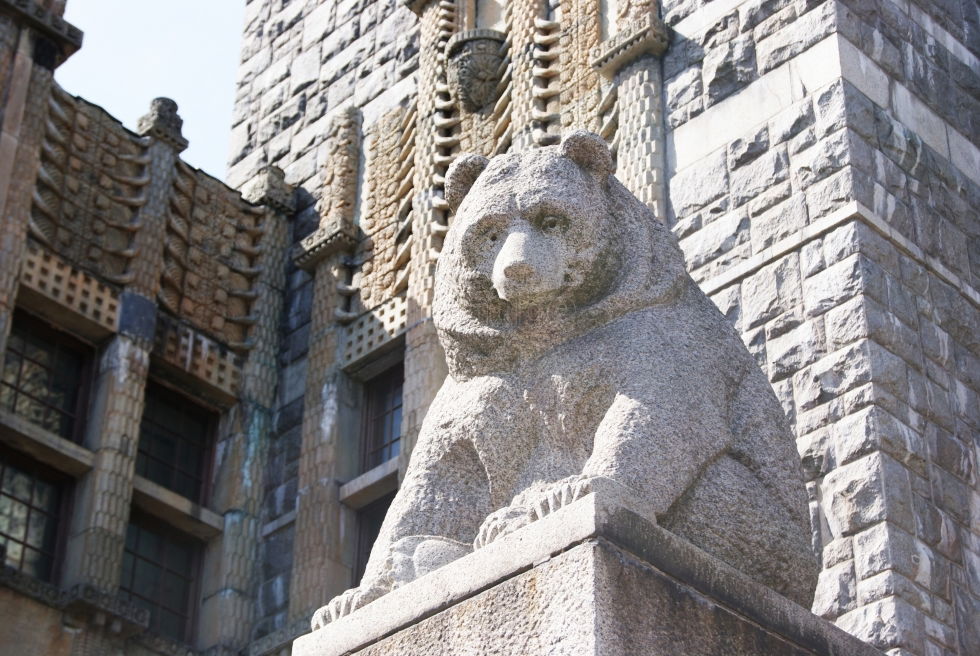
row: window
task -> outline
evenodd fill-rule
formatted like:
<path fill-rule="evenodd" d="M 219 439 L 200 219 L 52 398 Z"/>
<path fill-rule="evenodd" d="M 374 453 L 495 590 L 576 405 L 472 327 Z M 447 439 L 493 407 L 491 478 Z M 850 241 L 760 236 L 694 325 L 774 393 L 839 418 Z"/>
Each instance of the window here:
<path fill-rule="evenodd" d="M 181 642 L 188 642 L 192 628 L 193 599 L 195 594 L 200 544 L 178 533 L 168 526 L 135 514 L 127 528 L 120 587 L 122 597 L 150 611 L 150 629 L 163 636 Z"/>
<path fill-rule="evenodd" d="M 37 464 L 4 453 L 0 453 L 0 550 L 5 564 L 38 579 L 49 581 L 54 579 L 56 556 L 58 545 L 58 528 L 64 494 L 63 486 L 56 475 L 51 474 Z"/>
<path fill-rule="evenodd" d="M 87 369 L 88 353 L 81 343 L 26 315 L 19 313 L 15 315 L 4 358 L 2 376 L 0 380 L 0 408 L 10 411 L 62 437 L 77 441 L 81 434 L 81 422 L 85 401 L 83 390 L 88 373 Z"/>
<path fill-rule="evenodd" d="M 213 413 L 195 404 L 188 399 L 160 385 L 151 382 L 147 386 L 136 465 L 136 473 L 199 503 L 202 499 L 215 417 Z"/>
<path fill-rule="evenodd" d="M 403 365 L 399 364 L 365 383 L 364 455 L 362 465 L 363 472 L 369 470 L 398 455 L 400 448 L 402 405 Z"/>
<path fill-rule="evenodd" d="M 396 494 L 392 493 L 360 509 L 357 514 L 357 537 L 354 584 L 358 585 L 364 574 L 371 550 L 379 534 L 385 516 Z"/>

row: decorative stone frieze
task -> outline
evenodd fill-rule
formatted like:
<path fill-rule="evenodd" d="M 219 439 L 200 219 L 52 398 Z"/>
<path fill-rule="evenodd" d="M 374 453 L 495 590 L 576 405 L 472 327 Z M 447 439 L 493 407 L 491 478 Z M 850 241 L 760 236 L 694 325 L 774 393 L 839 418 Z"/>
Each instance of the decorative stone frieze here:
<path fill-rule="evenodd" d="M 28 243 L 23 263 L 23 271 L 20 281 L 22 286 L 61 307 L 69 309 L 104 329 L 107 335 L 117 329 L 120 304 L 120 292 L 118 288 L 108 285 L 92 275 L 71 265 L 68 261 L 36 244 Z"/>
<path fill-rule="evenodd" d="M 406 331 L 407 302 L 405 296 L 397 296 L 371 311 L 362 315 L 344 327 L 341 342 L 343 351 L 340 366 L 346 367 L 374 354 L 383 346 Z"/>
<path fill-rule="evenodd" d="M 150 158 L 143 143 L 99 107 L 75 98 L 54 84 L 49 101 L 37 183 L 34 191 L 28 228 L 30 236 L 70 261 L 78 264 L 114 283 L 125 284 L 133 279 L 133 260 L 137 256 L 136 237 L 142 226 L 137 213 L 146 204 Z"/>
<path fill-rule="evenodd" d="M 187 148 L 189 142 L 182 136 L 182 129 L 183 121 L 178 114 L 178 104 L 170 98 L 160 97 L 152 101 L 149 113 L 143 116 L 138 120 L 137 127 L 139 134 L 153 137 L 171 145 L 177 152 L 181 152 Z"/>
<path fill-rule="evenodd" d="M 446 55 L 447 79 L 463 107 L 470 112 L 477 112 L 486 108 L 498 98 L 499 85 L 503 71 L 501 65 L 504 60 L 505 35 L 495 30 L 485 29 L 474 29 L 457 33 L 447 42 Z"/>
<path fill-rule="evenodd" d="M 413 243 L 415 136 L 416 111 L 414 106 L 407 108 L 397 108 L 384 116 L 369 129 L 370 139 L 366 146 L 364 197 L 360 226 L 365 238 L 361 243 L 358 255 L 363 262 L 356 286 L 359 292 L 362 310 L 369 310 L 407 289 Z"/>
<path fill-rule="evenodd" d="M 243 358 L 238 354 L 189 326 L 172 317 L 161 314 L 157 321 L 157 328 L 152 351 L 153 356 L 174 367 L 190 374 L 202 382 L 222 393 L 228 403 L 238 395 L 242 380 Z"/>
<path fill-rule="evenodd" d="M 256 321 L 253 306 L 258 296 L 256 282 L 263 269 L 259 261 L 267 216 L 267 212 L 244 201 L 238 193 L 229 189 L 221 182 L 199 172 L 182 162 L 178 162 L 164 233 L 164 256 L 159 299 L 166 309 L 237 351 L 247 351 L 253 347 L 249 332 Z"/>

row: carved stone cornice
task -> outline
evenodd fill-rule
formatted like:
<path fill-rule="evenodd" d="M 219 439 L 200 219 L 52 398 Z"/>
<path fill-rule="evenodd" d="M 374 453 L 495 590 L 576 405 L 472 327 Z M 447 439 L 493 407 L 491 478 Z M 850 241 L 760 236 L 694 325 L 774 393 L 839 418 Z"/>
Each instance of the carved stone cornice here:
<path fill-rule="evenodd" d="M 473 29 L 460 32 L 451 37 L 446 45 L 446 63 L 448 81 L 465 109 L 471 112 L 476 112 L 493 103 L 497 97 L 499 84 L 503 70 L 502 64 L 504 57 L 503 47 L 507 36 L 495 30 L 487 29 Z"/>
<path fill-rule="evenodd" d="M 113 633 L 124 637 L 137 634 L 146 630 L 149 625 L 149 611 L 114 595 L 99 590 L 87 584 L 81 584 L 73 587 L 66 593 L 64 607 L 66 612 L 75 617 L 82 616 L 101 625 L 107 625 Z"/>
<path fill-rule="evenodd" d="M 242 197 L 253 204 L 264 205 L 280 214 L 288 216 L 293 214 L 295 210 L 294 188 L 285 182 L 284 171 L 278 167 L 270 165 L 264 168 L 242 187 Z"/>
<path fill-rule="evenodd" d="M 87 584 L 77 585 L 68 590 L 62 589 L 55 585 L 37 579 L 10 567 L 0 566 L 0 585 L 11 589 L 47 606 L 64 611 L 73 622 L 92 621 L 100 625 L 105 626 L 118 635 L 125 637 L 145 631 L 149 625 L 149 615 L 148 611 L 114 595 L 99 590 Z"/>
<path fill-rule="evenodd" d="M 58 52 L 52 67 L 56 67 L 81 47 L 83 39 L 83 32 L 73 25 L 67 22 L 61 17 L 42 7 L 32 0 L 0 0 L 0 13 L 13 16 L 16 22 L 24 23 L 57 46 Z"/>
<path fill-rule="evenodd" d="M 656 14 L 651 13 L 644 17 L 629 21 L 622 29 L 592 51 L 592 65 L 604 77 L 611 79 L 626 65 L 642 55 L 650 54 L 656 56 L 662 55 L 667 47 L 669 38 L 666 26 Z"/>
<path fill-rule="evenodd" d="M 53 584 L 45 582 L 23 573 L 16 569 L 2 565 L 0 569 L 0 586 L 6 587 L 31 598 L 49 607 L 62 608 L 65 604 L 67 593 Z M 4 548 L 0 548 L 0 553 L 6 552 Z"/>
<path fill-rule="evenodd" d="M 331 226 L 322 226 L 303 239 L 294 251 L 293 256 L 296 266 L 307 271 L 312 272 L 320 262 L 337 253 L 348 253 L 352 252 L 357 243 L 357 233 L 353 225 L 335 224 Z"/>
<path fill-rule="evenodd" d="M 140 135 L 152 137 L 169 145 L 174 148 L 177 153 L 181 152 L 187 148 L 189 142 L 182 135 L 182 120 L 178 114 L 178 105 L 174 100 L 160 96 L 151 102 L 150 112 L 138 119 L 137 126 L 137 131 Z"/>

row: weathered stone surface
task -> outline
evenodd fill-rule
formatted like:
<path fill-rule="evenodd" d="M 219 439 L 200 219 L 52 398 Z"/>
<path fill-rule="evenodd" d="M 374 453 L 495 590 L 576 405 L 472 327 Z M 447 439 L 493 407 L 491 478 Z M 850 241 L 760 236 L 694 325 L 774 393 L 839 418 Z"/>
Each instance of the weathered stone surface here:
<path fill-rule="evenodd" d="M 697 165 L 685 170 L 672 178 L 670 185 L 670 196 L 675 216 L 684 216 L 716 200 L 726 193 L 728 189 L 728 175 L 726 165 L 726 156 L 724 152 L 720 152 Z"/>
<path fill-rule="evenodd" d="M 789 174 L 789 159 L 787 153 L 781 147 L 769 151 L 751 163 L 732 171 L 730 175 L 730 190 L 733 206 L 739 206 L 753 198 L 773 184 L 785 180 Z"/>
<path fill-rule="evenodd" d="M 714 656 L 720 653 L 875 656 L 878 652 L 701 551 L 670 532 L 655 525 L 629 497 L 619 495 L 613 487 L 594 492 L 485 547 L 400 588 L 329 625 L 295 641 L 293 656 L 321 656 L 398 654 L 408 656 L 517 653 L 533 656 L 604 654 L 684 654 L 690 656 Z"/>
<path fill-rule="evenodd" d="M 800 304 L 802 300 L 800 282 L 798 256 L 793 254 L 765 267 L 743 282 L 743 318 L 746 328 L 752 328 L 768 321 Z"/>
<path fill-rule="evenodd" d="M 343 594 L 313 616 L 316 629 L 587 494 L 598 482 L 623 488 L 667 528 L 754 578 L 802 603 L 810 603 L 814 572 L 800 471 L 780 404 L 735 332 L 688 275 L 673 235 L 611 175 L 614 166 L 607 145 L 596 135 L 575 131 L 554 147 L 488 159 L 473 154 L 460 157 L 447 174 L 446 201 L 456 212 L 437 269 L 434 318 L 450 373 L 427 416 L 407 474 L 383 526 L 360 587 Z"/>
<path fill-rule="evenodd" d="M 762 129 L 745 137 L 737 139 L 728 145 L 728 164 L 730 171 L 751 161 L 768 149 L 770 144 L 769 139 L 769 133 L 767 128 L 763 127 Z"/>
<path fill-rule="evenodd" d="M 705 58 L 703 72 L 705 89 L 709 102 L 713 103 L 721 100 L 749 81 L 755 73 L 755 44 L 750 38 L 742 37 L 729 42 L 725 42 L 722 46 L 711 50 Z"/>

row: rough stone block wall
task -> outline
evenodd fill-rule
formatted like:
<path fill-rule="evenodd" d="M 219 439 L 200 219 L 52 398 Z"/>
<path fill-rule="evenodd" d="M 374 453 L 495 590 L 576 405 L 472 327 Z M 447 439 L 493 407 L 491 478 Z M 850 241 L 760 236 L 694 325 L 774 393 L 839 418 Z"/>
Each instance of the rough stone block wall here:
<path fill-rule="evenodd" d="M 980 650 L 977 499 L 980 296 L 977 291 L 980 196 L 978 10 L 975 2 L 778 2 L 666 2 L 663 14 L 677 32 L 664 60 L 671 219 L 695 276 L 742 332 L 793 420 L 810 491 L 815 548 L 822 553 L 824 569 L 813 610 L 892 654 L 970 654 Z"/>
<path fill-rule="evenodd" d="M 246 7 L 246 21 L 233 126 L 228 181 L 234 186 L 252 177 L 261 166 L 274 163 L 285 171 L 287 183 L 297 186 L 297 212 L 291 227 L 290 244 L 297 244 L 318 227 L 323 190 L 322 175 L 328 154 L 331 113 L 344 105 L 362 109 L 365 130 L 412 92 L 418 57 L 418 19 L 398 0 L 341 0 L 333 3 L 314 0 L 250 0 Z M 308 382 L 314 278 L 312 274 L 297 268 L 291 260 L 287 264 L 281 347 L 278 361 L 281 371 L 274 421 L 275 427 L 264 482 L 262 561 L 254 637 L 259 638 L 280 632 L 285 640 L 309 619 L 288 614 L 295 539 L 313 540 L 321 551 L 337 548 L 343 537 L 325 527 L 308 527 L 302 538 L 297 538 L 297 499 L 308 496 L 300 485 L 300 465 L 304 415 L 304 396 Z M 321 486 L 336 486 L 336 481 L 318 481 Z"/>

